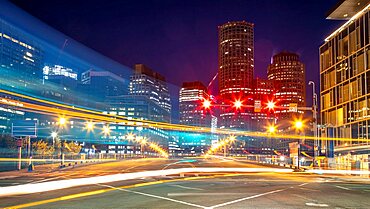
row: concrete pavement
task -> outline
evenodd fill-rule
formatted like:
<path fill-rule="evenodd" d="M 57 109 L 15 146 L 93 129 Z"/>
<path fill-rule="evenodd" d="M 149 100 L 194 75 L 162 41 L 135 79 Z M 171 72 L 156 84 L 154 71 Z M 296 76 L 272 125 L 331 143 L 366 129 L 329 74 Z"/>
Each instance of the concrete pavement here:
<path fill-rule="evenodd" d="M 229 173 L 227 174 L 196 174 L 188 174 L 193 178 L 183 178 L 179 176 L 162 176 L 86 186 L 33 194 L 0 198 L 0 207 L 17 206 L 39 208 L 316 208 L 370 208 L 370 183 L 358 181 L 353 182 L 328 176 L 296 173 L 285 174 L 271 173 L 253 173 L 247 174 Z M 145 159 L 147 160 L 137 160 L 105 163 L 56 172 L 52 172 L 47 175 L 36 175 L 49 181 L 51 177 L 64 179 L 83 177 L 168 168 L 195 167 L 261 167 L 261 166 L 229 160 L 216 159 L 210 160 L 185 161 L 177 160 Z M 4 180 L 0 179 L 0 183 Z"/>

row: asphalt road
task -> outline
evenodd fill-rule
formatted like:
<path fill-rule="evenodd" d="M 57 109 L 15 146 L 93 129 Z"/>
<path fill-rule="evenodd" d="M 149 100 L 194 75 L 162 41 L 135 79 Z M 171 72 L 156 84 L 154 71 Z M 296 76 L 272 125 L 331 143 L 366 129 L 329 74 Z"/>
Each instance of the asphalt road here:
<path fill-rule="evenodd" d="M 246 174 L 234 173 L 218 174 L 188 174 L 188 177 L 172 176 L 166 176 L 146 178 L 85 186 L 33 194 L 4 197 L 0 198 L 0 207 L 6 207 L 13 206 L 31 208 L 347 208 L 370 208 L 370 181 L 354 181 L 350 178 L 296 173 L 252 173 Z M 0 183 L 10 182 L 17 183 L 25 178 L 31 183 L 43 181 L 53 181 L 57 179 L 67 179 L 127 172 L 135 172 L 148 170 L 189 167 L 262 167 L 257 165 L 237 161 L 211 160 L 198 160 L 194 162 L 188 162 L 176 160 L 142 160 L 114 162 L 45 173 L 40 173 L 33 176 L 0 179 Z"/>

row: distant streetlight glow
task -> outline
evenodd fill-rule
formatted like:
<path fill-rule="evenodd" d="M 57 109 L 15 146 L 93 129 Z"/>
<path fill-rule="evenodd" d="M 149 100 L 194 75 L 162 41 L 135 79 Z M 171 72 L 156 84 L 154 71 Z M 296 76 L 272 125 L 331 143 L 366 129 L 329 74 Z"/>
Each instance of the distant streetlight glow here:
<path fill-rule="evenodd" d="M 58 132 L 52 132 L 51 134 L 52 138 L 56 138 L 58 134 L 56 133 Z"/>
<path fill-rule="evenodd" d="M 62 117 L 60 117 L 59 120 L 59 124 L 61 125 L 65 125 L 67 121 L 66 118 Z"/>
<path fill-rule="evenodd" d="M 298 130 L 302 129 L 304 124 L 303 125 L 303 121 L 299 120 L 295 121 L 294 125 L 297 130 Z"/>
<path fill-rule="evenodd" d="M 276 127 L 272 125 L 271 124 L 268 128 L 268 132 L 272 134 L 276 132 Z"/>
<path fill-rule="evenodd" d="M 110 129 L 108 125 L 104 126 L 103 127 L 103 132 L 105 135 L 109 135 L 110 133 Z"/>
<path fill-rule="evenodd" d="M 133 141 L 135 139 L 135 135 L 133 133 L 129 133 L 126 135 L 126 139 L 129 141 Z"/>
<path fill-rule="evenodd" d="M 92 131 L 94 128 L 94 123 L 90 121 L 86 123 L 86 129 L 90 131 Z"/>

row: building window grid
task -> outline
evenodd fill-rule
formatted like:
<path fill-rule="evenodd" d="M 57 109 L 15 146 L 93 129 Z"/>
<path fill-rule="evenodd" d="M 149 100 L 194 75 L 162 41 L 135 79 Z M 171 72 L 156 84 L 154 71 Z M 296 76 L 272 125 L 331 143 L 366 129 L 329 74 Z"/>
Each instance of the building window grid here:
<path fill-rule="evenodd" d="M 356 80 L 357 84 L 357 96 L 341 103 L 336 101 L 341 101 L 334 98 L 334 109 L 335 111 L 348 105 L 349 109 L 345 109 L 343 116 L 345 125 L 340 127 L 335 127 L 335 135 L 343 137 L 343 127 L 349 126 L 349 130 L 351 130 L 350 137 L 357 136 L 356 138 L 369 139 L 369 133 L 370 121 L 366 118 L 369 114 L 370 98 L 369 100 L 367 79 L 370 71 L 369 68 L 369 34 L 365 34 L 365 32 L 369 33 L 369 29 L 365 30 L 366 26 L 359 26 L 355 25 L 355 34 L 356 32 L 355 41 L 355 50 L 351 52 L 348 56 L 344 58 L 350 61 L 351 57 L 354 64 L 349 70 L 355 72 L 346 79 L 341 78 L 340 80 L 336 77 L 334 81 L 341 81 L 328 89 L 321 90 L 321 95 L 325 94 L 325 92 L 335 92 L 334 96 L 337 96 L 335 89 L 339 89 L 344 86 L 343 84 Z M 323 70 L 322 68 L 324 60 L 321 52 L 320 59 L 321 75 L 324 75 L 324 79 L 320 75 L 320 81 L 326 86 L 327 81 L 325 76 L 332 66 L 336 66 L 336 64 L 343 60 L 340 60 L 335 63 L 330 65 Z M 324 122 L 328 120 L 329 109 L 322 109 L 322 114 Z M 363 54 L 363 60 L 360 64 L 364 65 L 363 69 L 359 68 L 357 58 Z M 365 14 L 359 19 L 369 18 L 369 13 Z M 369 20 L 361 21 L 356 20 L 355 24 L 359 22 L 365 23 L 369 23 Z M 357 28 L 361 28 L 362 35 L 358 32 Z M 366 106 L 364 110 L 363 104 L 359 106 L 360 102 L 364 103 Z M 346 121 L 352 116 L 354 121 Z M 361 119 L 356 121 L 356 117 L 360 117 Z M 338 36 L 333 39 L 329 42 L 333 42 Z M 364 38 L 358 42 L 359 37 Z M 356 72 L 355 68 L 360 70 L 360 72 Z M 340 142 L 336 142 L 336 145 L 340 145 Z M 345 93 L 342 88 L 341 94 Z M 339 49 L 336 47 L 332 47 L 336 50 Z M 336 51 L 333 53 L 337 55 Z M 349 31 L 349 28 L 345 29 Z M 346 75 L 340 74 L 342 76 Z"/>

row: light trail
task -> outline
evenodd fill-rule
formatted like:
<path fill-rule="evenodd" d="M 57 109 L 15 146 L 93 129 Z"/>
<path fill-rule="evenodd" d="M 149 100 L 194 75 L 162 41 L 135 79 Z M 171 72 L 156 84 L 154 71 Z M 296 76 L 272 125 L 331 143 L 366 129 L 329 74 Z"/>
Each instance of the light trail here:
<path fill-rule="evenodd" d="M 162 157 L 168 158 L 169 156 L 169 154 L 163 149 L 156 144 L 154 143 L 149 143 L 149 147 L 160 154 L 161 154 Z"/>
<path fill-rule="evenodd" d="M 81 160 L 65 159 L 64 162 L 85 162 L 94 160 L 101 161 L 115 161 L 115 159 L 97 159 Z M 59 162 L 62 160 L 58 159 L 36 159 L 32 158 L 31 161 L 34 162 Z M 0 162 L 17 162 L 21 159 L 17 158 L 0 158 Z M 30 158 L 23 158 L 20 160 L 25 161 L 30 161 Z"/>
<path fill-rule="evenodd" d="M 65 108 L 67 109 L 62 109 L 50 107 L 14 100 L 9 100 L 13 103 L 4 103 L 1 99 L 0 102 L 25 111 L 37 111 L 37 113 L 45 114 L 55 116 L 65 115 L 67 117 L 85 120 L 89 120 L 110 123 L 116 123 L 116 125 L 131 126 L 139 126 L 149 128 L 157 128 L 167 130 L 172 130 L 185 132 L 210 133 L 221 135 L 227 135 L 232 134 L 236 136 L 241 136 L 262 138 L 281 139 L 300 140 L 303 138 L 306 140 L 316 140 L 315 136 L 306 136 L 286 134 L 273 134 L 262 132 L 239 131 L 228 129 L 217 129 L 212 132 L 211 128 L 205 127 L 188 126 L 186 125 L 174 124 L 144 120 L 132 119 L 129 120 L 127 117 L 115 115 L 108 115 L 101 112 L 91 110 L 44 100 L 0 89 L 0 93 L 11 95 L 46 104 Z M 370 139 L 341 138 L 322 137 L 318 140 L 326 141 L 331 140 L 337 141 L 366 142 L 370 142 Z M 24 105 L 19 105 L 20 102 Z"/>
<path fill-rule="evenodd" d="M 263 168 L 234 168 L 230 167 L 226 168 L 210 167 L 197 167 L 195 168 L 182 168 L 162 170 L 145 171 L 141 172 L 116 174 L 103 176 L 92 177 L 53 181 L 31 184 L 33 183 L 13 186 L 0 187 L 0 197 L 18 195 L 27 194 L 50 191 L 80 186 L 99 184 L 128 180 L 150 177 L 172 175 L 183 173 L 218 173 L 222 172 L 239 173 L 282 173 L 290 173 L 294 171 L 291 169 Z"/>
<path fill-rule="evenodd" d="M 221 174 L 223 175 L 202 176 L 194 177 L 190 177 L 178 179 L 163 180 L 145 183 L 140 183 L 132 185 L 123 186 L 105 189 L 103 189 L 87 192 L 78 193 L 55 198 L 49 199 L 33 202 L 16 205 L 5 207 L 10 209 L 26 208 L 33 207 L 50 203 L 75 199 L 83 197 L 96 195 L 112 191 L 119 189 L 127 189 L 131 188 L 142 187 L 151 185 L 167 183 L 181 181 L 187 181 L 203 179 L 208 179 L 220 177 L 233 176 L 238 176 L 241 174 Z"/>

